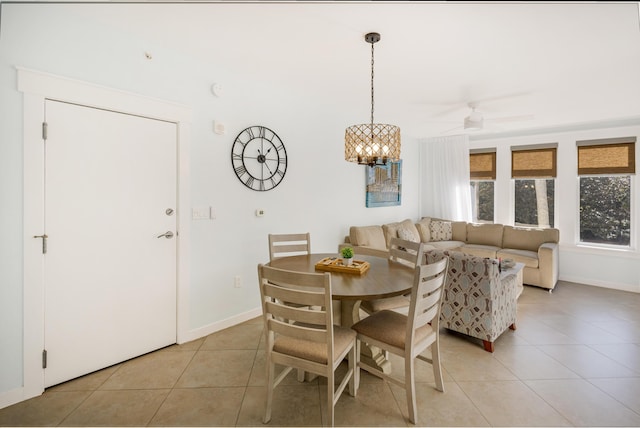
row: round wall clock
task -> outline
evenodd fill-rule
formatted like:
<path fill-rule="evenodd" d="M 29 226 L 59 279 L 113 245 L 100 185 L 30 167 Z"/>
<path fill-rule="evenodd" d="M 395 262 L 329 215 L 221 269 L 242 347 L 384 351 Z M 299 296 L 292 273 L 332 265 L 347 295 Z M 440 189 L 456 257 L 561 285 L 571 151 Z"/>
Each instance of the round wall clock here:
<path fill-rule="evenodd" d="M 287 154 L 283 143 L 276 133 L 270 129 L 263 126 L 250 126 L 239 133 L 235 139 L 232 148 L 231 159 L 235 174 L 242 183 L 249 188 L 256 191 L 267 191 L 276 187 L 283 180 L 287 167 Z"/>

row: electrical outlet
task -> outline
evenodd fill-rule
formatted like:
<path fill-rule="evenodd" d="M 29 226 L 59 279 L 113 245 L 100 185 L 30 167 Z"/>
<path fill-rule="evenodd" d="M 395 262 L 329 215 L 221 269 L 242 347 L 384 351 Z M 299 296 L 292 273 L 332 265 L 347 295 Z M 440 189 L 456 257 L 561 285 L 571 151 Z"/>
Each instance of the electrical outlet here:
<path fill-rule="evenodd" d="M 236 275 L 234 279 L 234 287 L 236 288 L 240 288 L 242 287 L 242 283 L 241 276 L 237 275 Z"/>

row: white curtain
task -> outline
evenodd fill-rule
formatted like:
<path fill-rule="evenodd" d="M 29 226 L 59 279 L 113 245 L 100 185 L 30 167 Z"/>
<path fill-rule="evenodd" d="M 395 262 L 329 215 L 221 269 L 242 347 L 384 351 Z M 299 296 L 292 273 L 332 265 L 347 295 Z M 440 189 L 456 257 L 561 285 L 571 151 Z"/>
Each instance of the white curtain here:
<path fill-rule="evenodd" d="M 434 217 L 457 221 L 472 221 L 470 185 L 469 140 L 468 135 L 457 135 L 455 136 L 434 137 L 421 140 L 420 145 L 421 160 L 420 164 L 421 194 L 421 217 Z"/>

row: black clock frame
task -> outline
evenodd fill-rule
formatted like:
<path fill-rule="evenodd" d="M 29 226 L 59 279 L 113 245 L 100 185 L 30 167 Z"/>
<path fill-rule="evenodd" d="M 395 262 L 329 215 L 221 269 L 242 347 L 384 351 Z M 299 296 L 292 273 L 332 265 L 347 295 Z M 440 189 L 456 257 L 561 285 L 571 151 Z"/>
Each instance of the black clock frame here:
<path fill-rule="evenodd" d="M 287 155 L 285 146 L 281 139 L 273 130 L 261 125 L 254 125 L 246 128 L 237 135 L 232 146 L 231 157 L 232 166 L 237 177 L 245 186 L 255 191 L 267 191 L 277 187 L 282 181 L 287 171 Z"/>

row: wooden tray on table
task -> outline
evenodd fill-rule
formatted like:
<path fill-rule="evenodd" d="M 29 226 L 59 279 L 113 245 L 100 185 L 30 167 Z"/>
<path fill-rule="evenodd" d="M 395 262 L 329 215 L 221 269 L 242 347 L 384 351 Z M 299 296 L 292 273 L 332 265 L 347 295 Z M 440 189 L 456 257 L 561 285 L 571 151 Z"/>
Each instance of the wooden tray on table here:
<path fill-rule="evenodd" d="M 358 274 L 362 274 L 367 271 L 370 267 L 369 262 L 365 261 L 353 260 L 352 264 L 347 266 L 343 262 L 341 258 L 330 257 L 326 257 L 317 262 L 315 266 L 316 270 L 338 272 Z"/>

